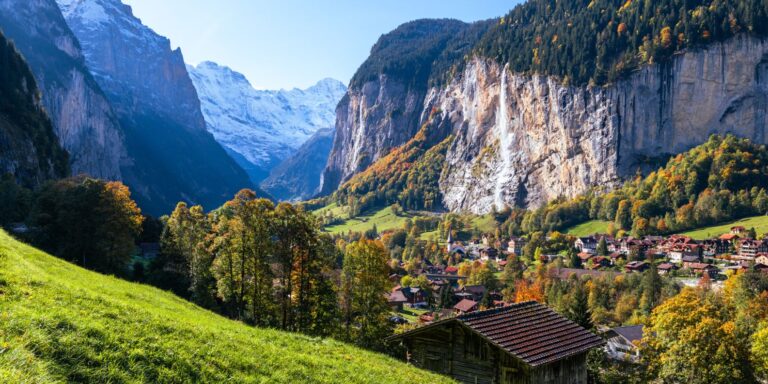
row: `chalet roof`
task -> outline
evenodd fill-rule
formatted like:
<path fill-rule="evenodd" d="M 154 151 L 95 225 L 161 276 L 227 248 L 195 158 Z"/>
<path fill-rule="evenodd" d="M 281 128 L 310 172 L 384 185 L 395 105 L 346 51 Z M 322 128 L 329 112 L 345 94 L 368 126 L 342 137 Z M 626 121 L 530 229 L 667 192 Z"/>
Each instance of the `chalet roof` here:
<path fill-rule="evenodd" d="M 484 294 L 486 290 L 485 286 L 481 285 L 468 285 L 463 287 L 463 291 L 466 292 L 478 295 L 480 295 Z"/>
<path fill-rule="evenodd" d="M 484 338 L 489 342 L 530 366 L 536 367 L 562 360 L 605 344 L 603 340 L 575 323 L 558 314 L 548 307 L 536 302 L 530 301 L 510 305 L 505 307 L 471 313 L 444 320 L 391 337 L 387 340 L 395 340 L 452 322 L 458 322 Z"/>
<path fill-rule="evenodd" d="M 724 240 L 730 240 L 737 239 L 740 237 L 734 234 L 728 233 L 729 234 L 724 234 L 719 237 L 719 239 Z"/>
<path fill-rule="evenodd" d="M 674 265 L 670 263 L 666 263 L 666 262 L 659 265 L 658 265 L 657 269 L 660 270 L 670 270 L 678 268 Z"/>
<path fill-rule="evenodd" d="M 695 256 L 683 256 L 682 259 L 683 263 L 684 262 L 694 263 L 699 261 L 699 258 Z"/>
<path fill-rule="evenodd" d="M 404 303 L 408 301 L 406 297 L 404 295 L 402 291 L 398 290 L 393 292 L 389 294 L 388 298 L 388 302 L 391 303 Z"/>
<path fill-rule="evenodd" d="M 633 261 L 628 263 L 627 263 L 625 267 L 629 269 L 638 269 L 643 268 L 647 266 L 647 263 L 644 261 Z"/>
<path fill-rule="evenodd" d="M 632 342 L 642 339 L 643 333 L 643 328 L 642 324 L 637 326 L 628 326 L 613 328 L 612 331 L 629 341 Z"/>
<path fill-rule="evenodd" d="M 472 300 L 467 299 L 463 299 L 458 303 L 454 306 L 454 308 L 460 311 L 464 312 L 468 312 L 475 308 L 476 307 L 478 303 Z"/>
<path fill-rule="evenodd" d="M 529 365 L 534 367 L 560 360 L 582 353 L 604 344 L 603 340 L 575 323 L 556 313 L 548 307 L 536 302 L 530 301 L 501 308 L 461 315 L 457 319 L 474 331 L 485 337 L 489 341 Z"/>
<path fill-rule="evenodd" d="M 700 269 L 718 269 L 712 265 L 704 263 L 691 263 L 687 266 L 691 269 L 697 270 Z"/>

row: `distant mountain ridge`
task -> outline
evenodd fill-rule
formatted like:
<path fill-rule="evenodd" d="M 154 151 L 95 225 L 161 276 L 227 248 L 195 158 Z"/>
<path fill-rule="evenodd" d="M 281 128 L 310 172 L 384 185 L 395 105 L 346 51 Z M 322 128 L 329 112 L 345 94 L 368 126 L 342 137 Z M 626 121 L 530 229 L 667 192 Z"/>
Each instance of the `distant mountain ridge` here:
<path fill-rule="evenodd" d="M 285 160 L 271 171 L 270 175 L 259 185 L 266 191 L 276 198 L 282 200 L 295 201 L 306 200 L 315 196 L 319 191 L 322 174 L 332 146 L 335 131 L 331 129 L 320 129 L 297 150 L 295 154 Z"/>
<path fill-rule="evenodd" d="M 272 169 L 295 153 L 318 130 L 334 127 L 336 105 L 346 92 L 346 86 L 339 81 L 330 78 L 321 80 L 316 84 L 306 89 L 276 90 L 255 90 L 245 76 L 228 67 L 212 62 L 204 62 L 188 69 L 199 95 L 208 130 L 248 172 L 252 180 L 257 183 L 266 178 Z"/>

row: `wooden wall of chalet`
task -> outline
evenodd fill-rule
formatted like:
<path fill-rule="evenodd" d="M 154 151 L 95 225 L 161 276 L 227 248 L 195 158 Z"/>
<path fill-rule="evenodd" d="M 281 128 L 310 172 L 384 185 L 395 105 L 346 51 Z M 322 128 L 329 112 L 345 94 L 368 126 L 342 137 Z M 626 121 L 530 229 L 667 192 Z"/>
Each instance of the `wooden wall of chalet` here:
<path fill-rule="evenodd" d="M 403 340 L 410 354 L 410 361 L 413 365 L 449 376 L 463 383 L 477 384 L 587 384 L 586 353 L 538 368 L 532 369 L 463 327 L 454 323 L 415 334 Z"/>

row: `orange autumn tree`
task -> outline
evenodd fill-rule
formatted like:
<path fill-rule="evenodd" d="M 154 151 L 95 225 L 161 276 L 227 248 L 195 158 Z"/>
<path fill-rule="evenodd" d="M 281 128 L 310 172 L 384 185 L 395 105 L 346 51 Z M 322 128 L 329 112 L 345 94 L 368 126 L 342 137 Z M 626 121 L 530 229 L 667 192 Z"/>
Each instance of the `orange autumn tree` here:
<path fill-rule="evenodd" d="M 109 182 L 82 176 L 57 181 L 46 186 L 40 191 L 31 216 L 32 225 L 37 228 L 31 240 L 37 246 L 57 256 L 87 268 L 101 272 L 121 275 L 126 272 L 135 244 L 135 240 L 141 232 L 143 220 L 141 212 L 131 197 L 128 187 L 119 182 Z"/>
<path fill-rule="evenodd" d="M 532 282 L 532 283 L 525 279 L 519 279 L 515 284 L 515 302 L 535 301 L 543 303 L 544 301 L 544 291 L 543 287 L 541 283 L 537 281 Z"/>

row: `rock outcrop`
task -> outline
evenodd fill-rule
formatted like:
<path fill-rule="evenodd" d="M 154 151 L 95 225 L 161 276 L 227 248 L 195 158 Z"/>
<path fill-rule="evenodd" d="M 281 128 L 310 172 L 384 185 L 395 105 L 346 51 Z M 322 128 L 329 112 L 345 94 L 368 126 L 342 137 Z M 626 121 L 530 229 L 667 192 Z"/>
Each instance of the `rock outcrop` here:
<path fill-rule="evenodd" d="M 32 70 L 42 94 L 42 103 L 51 119 L 56 133 L 62 146 L 69 152 L 71 169 L 74 174 L 84 173 L 101 178 L 116 180 L 122 177 L 120 166 L 125 159 L 126 152 L 123 143 L 123 135 L 116 116 L 104 95 L 86 67 L 79 43 L 68 27 L 55 0 L 0 0 L 0 27 L 24 56 Z"/>

